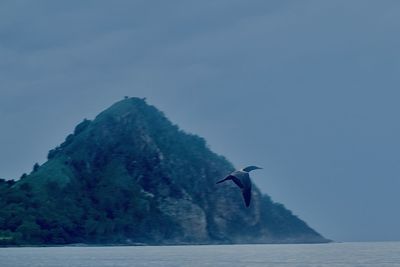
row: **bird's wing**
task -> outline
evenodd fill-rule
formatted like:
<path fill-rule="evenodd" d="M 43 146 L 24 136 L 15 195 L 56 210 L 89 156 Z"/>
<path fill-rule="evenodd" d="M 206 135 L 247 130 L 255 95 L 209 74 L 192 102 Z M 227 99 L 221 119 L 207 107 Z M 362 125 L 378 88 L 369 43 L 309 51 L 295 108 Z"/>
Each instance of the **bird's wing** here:
<path fill-rule="evenodd" d="M 251 198 L 251 187 L 245 187 L 247 188 L 243 188 L 242 193 L 246 206 L 247 207 L 249 207 Z"/>
<path fill-rule="evenodd" d="M 244 188 L 244 186 L 240 179 L 239 179 L 236 177 L 232 175 L 230 175 L 230 176 L 232 180 L 236 185 L 242 189 Z"/>
<path fill-rule="evenodd" d="M 245 172 L 240 172 L 240 171 L 235 173 L 235 177 L 240 181 L 241 185 L 242 193 L 246 206 L 247 207 L 249 207 L 251 198 L 251 190 L 252 186 L 249 174 Z"/>
<path fill-rule="evenodd" d="M 233 178 L 231 177 L 233 176 L 229 175 L 227 176 L 223 179 L 216 182 L 216 184 L 218 184 L 224 182 L 228 180 L 231 180 Z"/>

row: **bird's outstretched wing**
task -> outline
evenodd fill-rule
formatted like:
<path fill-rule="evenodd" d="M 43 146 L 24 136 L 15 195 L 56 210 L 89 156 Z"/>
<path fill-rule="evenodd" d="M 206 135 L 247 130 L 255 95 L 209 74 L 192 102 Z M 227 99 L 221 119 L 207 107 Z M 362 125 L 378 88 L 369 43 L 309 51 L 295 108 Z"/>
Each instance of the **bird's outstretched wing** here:
<path fill-rule="evenodd" d="M 251 198 L 251 182 L 248 173 L 240 172 L 233 172 L 235 173 L 229 175 L 223 179 L 216 182 L 218 184 L 228 180 L 231 180 L 241 189 L 244 200 L 246 207 L 249 207 Z"/>
<path fill-rule="evenodd" d="M 251 188 L 247 187 L 242 189 L 242 193 L 245 203 L 246 207 L 249 207 L 251 199 Z"/>
<path fill-rule="evenodd" d="M 244 186 L 242 182 L 236 177 L 232 175 L 230 175 L 230 176 L 232 180 L 236 185 L 242 189 L 244 188 Z"/>
<path fill-rule="evenodd" d="M 244 186 L 242 182 L 236 177 L 232 175 L 229 175 L 223 179 L 216 182 L 216 184 L 218 184 L 228 180 L 232 180 L 239 188 L 243 189 Z"/>
<path fill-rule="evenodd" d="M 227 176 L 223 179 L 216 182 L 216 184 L 218 184 L 224 182 L 228 180 L 229 180 L 233 179 L 231 177 L 233 176 L 229 175 Z"/>

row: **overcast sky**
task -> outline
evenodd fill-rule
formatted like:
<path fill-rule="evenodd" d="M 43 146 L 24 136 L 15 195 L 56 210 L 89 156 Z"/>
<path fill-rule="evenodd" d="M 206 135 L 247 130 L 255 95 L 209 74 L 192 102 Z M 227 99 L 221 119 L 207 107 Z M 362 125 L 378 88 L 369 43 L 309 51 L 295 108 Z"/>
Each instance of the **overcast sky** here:
<path fill-rule="evenodd" d="M 89 119 L 126 95 L 144 97 L 185 130 L 203 136 L 215 152 L 225 155 L 237 167 L 253 164 L 266 168 L 253 174 L 253 181 L 276 201 L 284 204 L 326 237 L 339 241 L 400 240 L 400 193 L 400 87 L 400 1 L 335 0 L 295 1 L 191 0 L 127 1 L 42 1 L 2 0 L 0 6 L 0 178 L 17 178 L 30 170 L 35 162 L 43 163 L 49 150 L 60 144 L 83 118 Z"/>

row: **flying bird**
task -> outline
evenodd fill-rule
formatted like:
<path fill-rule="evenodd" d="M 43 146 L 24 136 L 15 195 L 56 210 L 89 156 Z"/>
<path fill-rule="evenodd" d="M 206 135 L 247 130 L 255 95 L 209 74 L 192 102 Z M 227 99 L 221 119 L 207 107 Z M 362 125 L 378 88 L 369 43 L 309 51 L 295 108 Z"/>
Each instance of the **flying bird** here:
<path fill-rule="evenodd" d="M 250 172 L 257 169 L 262 169 L 262 168 L 255 166 L 249 166 L 239 170 L 235 171 L 230 174 L 223 179 L 215 183 L 217 184 L 230 180 L 231 180 L 241 189 L 244 200 L 246 207 L 249 207 L 251 198 L 251 188 L 252 186 L 250 178 L 249 173 Z"/>

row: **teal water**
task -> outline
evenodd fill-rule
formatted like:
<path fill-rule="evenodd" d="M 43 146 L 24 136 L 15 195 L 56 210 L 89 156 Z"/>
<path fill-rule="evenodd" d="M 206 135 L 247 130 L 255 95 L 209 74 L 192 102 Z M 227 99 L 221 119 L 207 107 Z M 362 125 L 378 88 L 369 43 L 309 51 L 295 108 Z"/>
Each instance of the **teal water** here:
<path fill-rule="evenodd" d="M 36 267 L 73 266 L 84 267 L 88 266 L 109 267 L 153 266 L 158 267 L 181 266 L 274 266 L 282 267 L 293 266 L 299 267 L 304 266 L 338 266 L 342 267 L 353 266 L 372 266 L 377 267 L 400 266 L 400 242 L 379 242 L 375 243 L 341 243 L 294 245 L 240 245 L 166 246 L 109 247 L 57 247 L 35 248 L 0 248 L 0 267 L 7 267 L 15 266 L 22 267 Z"/>

